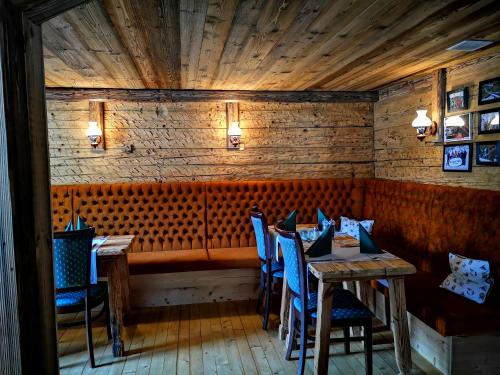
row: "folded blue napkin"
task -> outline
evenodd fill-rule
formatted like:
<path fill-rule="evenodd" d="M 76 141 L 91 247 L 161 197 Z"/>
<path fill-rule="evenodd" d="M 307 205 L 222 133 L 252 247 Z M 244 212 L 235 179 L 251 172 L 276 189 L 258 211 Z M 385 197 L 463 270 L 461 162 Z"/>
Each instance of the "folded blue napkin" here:
<path fill-rule="evenodd" d="M 79 216 L 77 218 L 76 230 L 80 230 L 89 228 L 90 226 L 86 224 L 84 220 Z"/>
<path fill-rule="evenodd" d="M 379 254 L 383 252 L 378 245 L 373 239 L 365 228 L 360 224 L 359 223 L 360 253 L 375 254 Z"/>
<path fill-rule="evenodd" d="M 65 230 L 63 231 L 73 231 L 74 229 L 73 222 L 71 219 L 65 227 Z"/>
<path fill-rule="evenodd" d="M 334 231 L 333 225 L 329 227 L 329 228 L 323 231 L 319 237 L 311 246 L 307 251 L 306 255 L 310 258 L 320 257 L 332 253 L 332 243 Z"/>
<path fill-rule="evenodd" d="M 317 212 L 318 220 L 318 228 L 321 232 L 323 229 L 323 220 L 330 221 L 330 218 L 329 218 L 324 214 L 320 208 L 317 209 L 318 213 Z"/>
<path fill-rule="evenodd" d="M 296 215 L 296 210 L 293 210 L 288 216 L 282 223 L 282 227 L 287 231 L 294 232 L 296 231 L 296 219 L 297 213 Z"/>

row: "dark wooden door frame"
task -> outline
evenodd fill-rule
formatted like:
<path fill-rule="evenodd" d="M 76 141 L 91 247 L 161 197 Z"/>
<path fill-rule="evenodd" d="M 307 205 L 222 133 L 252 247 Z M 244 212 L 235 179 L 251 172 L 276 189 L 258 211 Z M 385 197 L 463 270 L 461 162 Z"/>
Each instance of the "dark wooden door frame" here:
<path fill-rule="evenodd" d="M 51 214 L 48 147 L 41 23 L 69 9 L 85 2 L 85 0 L 0 0 L 0 252 L 0 374 L 58 374 L 58 366 L 56 330 L 55 320 L 52 251 L 52 225 Z"/>

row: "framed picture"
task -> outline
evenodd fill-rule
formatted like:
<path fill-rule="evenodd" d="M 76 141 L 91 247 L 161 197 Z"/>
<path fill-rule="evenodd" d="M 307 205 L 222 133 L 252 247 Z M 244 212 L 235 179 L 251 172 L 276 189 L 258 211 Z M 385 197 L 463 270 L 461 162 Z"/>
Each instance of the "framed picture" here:
<path fill-rule="evenodd" d="M 479 82 L 478 104 L 481 105 L 493 103 L 500 102 L 500 77 L 496 78 Z"/>
<path fill-rule="evenodd" d="M 448 112 L 464 110 L 468 109 L 469 98 L 468 91 L 468 87 L 463 88 L 447 92 L 447 102 Z"/>
<path fill-rule="evenodd" d="M 500 141 L 490 141 L 488 142 L 480 142 L 476 143 L 476 165 L 481 165 L 500 166 Z"/>
<path fill-rule="evenodd" d="M 487 110 L 479 112 L 479 121 L 478 132 L 479 134 L 500 133 L 499 117 L 500 113 L 500 107 L 495 109 Z"/>
<path fill-rule="evenodd" d="M 444 119 L 444 142 L 465 141 L 472 140 L 472 113 L 466 113 L 466 114 L 450 116 Z"/>
<path fill-rule="evenodd" d="M 468 143 L 463 144 L 443 145 L 443 171 L 464 172 L 470 172 L 472 168 L 472 144 Z"/>

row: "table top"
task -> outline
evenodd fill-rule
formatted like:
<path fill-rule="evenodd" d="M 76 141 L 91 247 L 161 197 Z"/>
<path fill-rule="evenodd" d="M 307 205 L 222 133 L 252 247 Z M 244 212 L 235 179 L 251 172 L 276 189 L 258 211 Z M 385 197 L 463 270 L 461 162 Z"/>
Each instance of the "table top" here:
<path fill-rule="evenodd" d="M 336 233 L 332 246 L 332 254 L 324 257 L 307 259 L 309 270 L 315 277 L 326 282 L 335 282 L 339 281 L 402 277 L 416 272 L 416 268 L 411 264 L 400 258 L 390 253 L 385 251 L 381 254 L 361 254 L 358 240 L 346 234 Z M 303 241 L 303 246 L 306 253 L 313 242 Z M 297 225 L 297 231 L 303 228 L 309 228 L 315 225 L 307 224 Z M 274 228 L 270 229 L 271 233 L 275 232 Z"/>
<path fill-rule="evenodd" d="M 118 235 L 114 236 L 108 236 L 106 241 L 98 248 L 97 253 L 97 257 L 108 257 L 120 255 L 127 253 L 132 242 L 135 236 L 133 235 Z"/>

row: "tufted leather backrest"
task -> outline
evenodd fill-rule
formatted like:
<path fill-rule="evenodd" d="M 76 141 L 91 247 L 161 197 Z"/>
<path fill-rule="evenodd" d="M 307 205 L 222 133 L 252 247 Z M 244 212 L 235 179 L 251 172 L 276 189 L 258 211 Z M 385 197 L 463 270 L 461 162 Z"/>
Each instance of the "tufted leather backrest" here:
<path fill-rule="evenodd" d="M 207 183 L 207 239 L 209 248 L 241 247 L 255 246 L 255 238 L 250 219 L 250 209 L 256 204 L 267 217 L 269 225 L 273 225 L 280 218 L 285 218 L 292 210 L 297 209 L 297 222 L 302 223 L 313 223 L 317 221 L 317 208 L 321 207 L 326 214 L 336 219 L 341 215 L 360 218 L 362 213 L 364 180 L 340 179 L 329 179 L 327 180 L 289 180 L 246 182 L 219 182 Z"/>
<path fill-rule="evenodd" d="M 495 279 L 500 280 L 500 192 L 463 188 L 375 179 L 366 182 L 364 216 L 375 220 L 373 235 L 382 247 L 402 257 L 416 266 L 418 270 L 429 272 L 443 279 L 449 273 L 448 252 L 454 252 L 473 258 L 490 260 Z"/>
<path fill-rule="evenodd" d="M 69 221 L 73 219 L 72 194 L 72 187 L 68 185 L 59 185 L 57 186 L 52 186 L 51 192 L 52 206 L 53 227 L 54 231 L 64 231 L 65 228 Z"/>
<path fill-rule="evenodd" d="M 132 251 L 153 251 L 199 249 L 206 249 L 205 204 L 204 184 L 199 183 L 125 183 L 123 184 L 104 184 L 78 185 L 74 186 L 74 198 L 73 203 L 75 215 L 79 215 L 95 228 L 98 235 L 132 234 L 137 236 L 136 240 L 133 245 Z"/>

